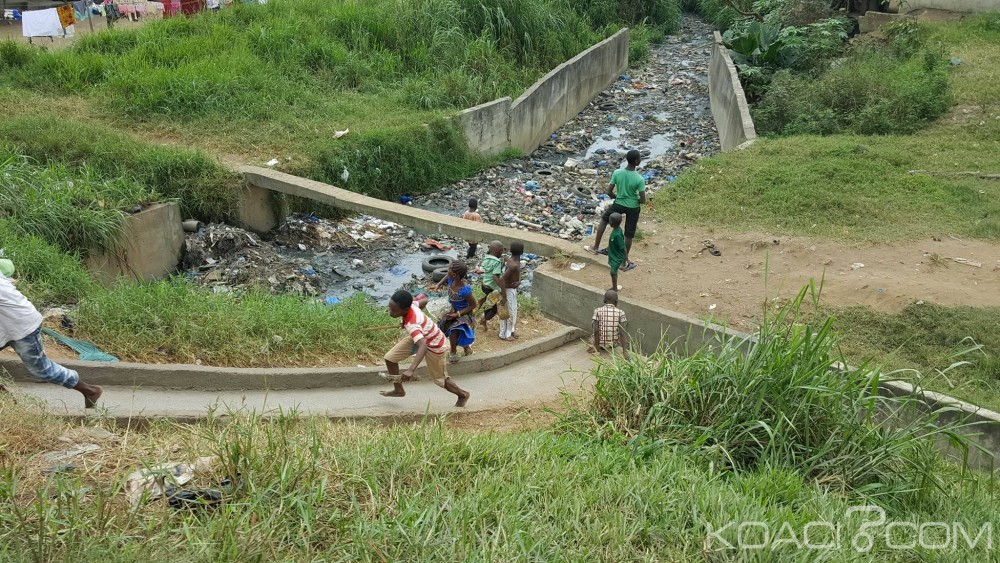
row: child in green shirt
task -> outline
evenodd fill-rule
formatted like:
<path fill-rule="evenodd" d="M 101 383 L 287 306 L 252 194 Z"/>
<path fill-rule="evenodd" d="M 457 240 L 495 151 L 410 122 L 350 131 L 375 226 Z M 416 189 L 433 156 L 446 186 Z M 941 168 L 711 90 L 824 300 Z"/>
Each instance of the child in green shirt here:
<path fill-rule="evenodd" d="M 610 268 L 612 285 L 611 290 L 617 291 L 618 287 L 617 281 L 619 269 L 625 260 L 626 248 L 625 236 L 621 227 L 622 217 L 621 213 L 612 213 L 609 218 L 609 224 L 612 229 L 609 239 L 607 250 L 609 267 Z"/>

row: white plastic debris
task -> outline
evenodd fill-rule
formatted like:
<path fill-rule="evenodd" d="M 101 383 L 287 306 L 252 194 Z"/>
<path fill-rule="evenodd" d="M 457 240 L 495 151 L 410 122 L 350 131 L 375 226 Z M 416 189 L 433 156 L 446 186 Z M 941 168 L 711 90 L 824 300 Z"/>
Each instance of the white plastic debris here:
<path fill-rule="evenodd" d="M 204 473 L 210 471 L 213 464 L 217 462 L 218 458 L 214 456 L 198 458 L 194 464 L 171 462 L 137 470 L 129 474 L 126 480 L 125 491 L 133 507 L 137 506 L 144 497 L 148 499 L 155 499 L 163 494 L 168 485 L 178 486 L 183 485 L 191 481 L 195 473 Z"/>
<path fill-rule="evenodd" d="M 336 131 L 334 137 L 335 139 L 339 139 L 345 136 L 350 133 L 350 129 L 349 128 L 341 131 Z"/>
<path fill-rule="evenodd" d="M 851 269 L 854 270 L 858 270 L 865 267 L 866 266 L 862 263 L 858 262 L 859 263 L 854 263 L 851 265 Z"/>
<path fill-rule="evenodd" d="M 346 183 L 348 181 L 350 174 L 347 168 L 345 166 L 341 175 L 341 179 Z"/>
<path fill-rule="evenodd" d="M 363 266 L 364 265 L 364 261 L 360 259 L 354 259 L 352 262 L 352 267 L 355 268 L 359 268 Z"/>
<path fill-rule="evenodd" d="M 586 263 L 571 263 L 570 268 L 571 270 L 576 271 L 580 271 L 586 267 Z"/>
<path fill-rule="evenodd" d="M 279 160 L 276 158 L 274 158 L 265 163 L 266 166 L 271 167 L 272 167 L 278 164 Z"/>

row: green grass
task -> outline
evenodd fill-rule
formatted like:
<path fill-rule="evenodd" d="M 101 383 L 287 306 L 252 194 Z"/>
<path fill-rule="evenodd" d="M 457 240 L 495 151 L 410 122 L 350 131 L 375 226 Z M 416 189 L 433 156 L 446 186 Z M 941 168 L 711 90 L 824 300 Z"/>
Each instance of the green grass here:
<path fill-rule="evenodd" d="M 1000 185 L 996 181 L 948 175 L 963 172 L 999 173 L 995 155 L 1000 153 L 1000 107 L 992 95 L 997 79 L 996 50 L 1000 40 L 1000 27 L 994 27 L 995 15 L 985 15 L 954 22 L 924 25 L 928 44 L 942 43 L 947 53 L 961 56 L 963 63 L 952 70 L 948 95 L 961 109 L 913 135 L 834 135 L 825 137 L 804 135 L 760 139 L 747 150 L 722 154 L 703 160 L 679 178 L 661 210 L 662 218 L 684 224 L 810 236 L 848 242 L 893 242 L 943 234 L 990 240 L 1000 240 Z"/>
<path fill-rule="evenodd" d="M 626 24 L 652 29 L 640 31 L 633 55 L 642 57 L 649 40 L 677 27 L 679 14 L 675 0 L 596 0 L 585 5 L 558 0 L 372 0 L 274 0 L 265 6 L 241 5 L 212 14 L 150 22 L 138 29 L 109 31 L 82 38 L 71 48 L 52 53 L 9 42 L 0 47 L 5 59 L 0 68 L 0 110 L 12 115 L 68 116 L 87 122 L 98 120 L 146 138 L 202 148 L 231 160 L 255 163 L 289 156 L 284 169 L 338 185 L 345 165 L 353 176 L 345 188 L 390 199 L 402 193 L 418 194 L 470 175 L 490 162 L 473 156 L 458 133 L 438 124 L 429 133 L 422 128 L 463 108 L 506 95 L 516 96 L 544 73 Z M 194 208 L 208 194 L 183 194 L 202 220 L 226 208 L 213 201 Z M 11 131 L 28 143 L 35 132 L 22 123 L 0 128 L 0 137 Z M 51 141 L 41 157 L 60 159 Z M 351 129 L 349 136 L 335 140 L 335 131 Z M 155 186 L 166 195 L 179 191 Z M 72 135 L 73 125 L 60 129 Z"/>
<path fill-rule="evenodd" d="M 128 197 L 139 201 L 152 198 L 154 194 L 179 200 L 183 214 L 205 221 L 234 221 L 236 217 L 239 182 L 236 175 L 199 151 L 149 144 L 104 126 L 50 116 L 31 115 L 22 117 L 5 118 L 0 124 L 0 141 L 6 139 L 13 152 L 30 157 L 41 163 L 51 163 L 61 170 L 60 165 L 69 165 L 80 179 L 106 183 L 108 187 L 127 186 L 134 193 Z"/>
<path fill-rule="evenodd" d="M 40 413 L 22 398 L 16 405 L 3 395 L 0 408 L 9 415 L 0 418 L 0 559 L 7 561 L 302 561 L 306 560 L 369 561 L 674 561 L 697 560 L 793 561 L 820 559 L 831 561 L 987 560 L 991 552 L 982 540 L 976 548 L 892 550 L 884 544 L 884 527 L 873 528 L 874 550 L 859 554 L 849 543 L 872 514 L 850 514 L 852 506 L 883 505 L 889 520 L 961 522 L 974 537 L 984 524 L 998 521 L 996 484 L 986 476 L 960 472 L 944 463 L 937 468 L 941 489 L 899 493 L 892 498 L 874 498 L 862 492 L 843 492 L 779 466 L 763 466 L 735 471 L 713 464 L 710 457 L 671 448 L 645 448 L 596 440 L 582 427 L 570 432 L 547 430 L 511 433 L 453 431 L 438 420 L 412 425 L 336 423 L 320 418 L 295 419 L 291 411 L 266 420 L 247 412 L 193 426 L 159 421 L 146 430 L 115 430 L 118 445 L 78 459 L 76 473 L 40 476 L 44 464 L 34 454 L 67 447 L 57 439 L 70 426 Z M 225 495 L 218 509 L 174 510 L 158 499 L 130 508 L 122 490 L 122 476 L 141 467 L 211 455 L 219 456 L 210 473 L 197 475 L 191 486 L 217 488 Z M 799 550 L 788 544 L 747 551 L 727 550 L 707 534 L 734 522 L 720 537 L 735 544 L 739 522 L 766 522 L 774 533 L 785 521 L 800 540 L 807 522 L 820 521 L 843 525 L 843 536 L 836 550 Z M 228 477 L 232 486 L 217 484 Z"/>
<path fill-rule="evenodd" d="M 18 154 L 13 147 L 0 145 L 0 217 L 6 219 L 9 226 L 26 235 L 36 235 L 66 251 L 85 253 L 91 250 L 115 249 L 120 247 L 126 215 L 136 205 L 145 205 L 162 200 L 153 190 L 122 178 L 102 181 L 92 169 L 86 167 L 72 171 L 61 165 L 40 165 Z"/>
<path fill-rule="evenodd" d="M 1000 311 L 998 307 L 948 307 L 927 303 L 919 304 L 913 303 L 896 314 L 877 312 L 863 305 L 824 311 L 836 316 L 835 329 L 839 334 L 844 355 L 852 362 L 879 361 L 894 369 L 916 370 L 923 374 L 922 383 L 926 388 L 960 398 L 994 410 L 1000 410 L 1000 335 L 996 329 Z"/>
<path fill-rule="evenodd" d="M 770 313 L 754 336 L 709 343 L 694 349 L 659 351 L 647 357 L 633 355 L 627 361 L 617 358 L 597 366 L 595 390 L 590 408 L 571 411 L 560 425 L 630 446 L 635 452 L 674 448 L 695 452 L 724 470 L 741 471 L 775 468 L 793 472 L 810 481 L 846 493 L 897 500 L 907 493 L 925 494 L 942 485 L 936 481 L 940 459 L 928 437 L 956 440 L 960 452 L 971 447 L 955 437 L 962 424 L 943 422 L 944 408 L 929 415 L 906 417 L 920 401 L 911 397 L 885 398 L 874 392 L 885 376 L 877 364 L 861 364 L 856 369 L 841 373 L 830 370 L 832 363 L 843 360 L 837 351 L 832 319 L 815 319 L 815 323 L 799 324 L 806 288 L 790 303 Z M 889 428 L 878 423 L 885 412 L 898 423 Z"/>
<path fill-rule="evenodd" d="M 961 127 L 939 126 L 912 136 L 797 136 L 759 140 L 747 150 L 727 153 L 703 160 L 684 174 L 666 195 L 668 203 L 659 208 L 662 218 L 675 222 L 735 230 L 750 230 L 799 235 L 850 242 L 891 242 L 944 234 L 991 240 L 1000 240 L 1000 182 L 965 177 L 909 173 L 913 169 L 945 174 L 967 171 L 991 172 L 996 168 L 995 154 L 1000 154 L 1000 121 L 992 119 L 983 127 L 975 123 Z"/>
<path fill-rule="evenodd" d="M 97 292 L 82 301 L 73 315 L 79 335 L 124 360 L 160 363 L 196 363 L 237 367 L 310 366 L 344 359 L 370 361 L 378 359 L 399 336 L 398 331 L 360 331 L 366 327 L 393 324 L 386 312 L 358 297 L 333 307 L 292 295 L 272 295 L 262 290 L 238 294 L 214 294 L 178 278 L 139 285 L 123 283 L 109 290 Z"/>
<path fill-rule="evenodd" d="M 68 253 L 37 236 L 23 234 L 21 230 L 6 220 L 0 219 L 0 248 L 5 258 L 11 259 L 14 263 L 18 290 L 37 306 L 60 305 L 74 304 L 96 289 L 96 285 L 82 265 L 78 253 Z"/>

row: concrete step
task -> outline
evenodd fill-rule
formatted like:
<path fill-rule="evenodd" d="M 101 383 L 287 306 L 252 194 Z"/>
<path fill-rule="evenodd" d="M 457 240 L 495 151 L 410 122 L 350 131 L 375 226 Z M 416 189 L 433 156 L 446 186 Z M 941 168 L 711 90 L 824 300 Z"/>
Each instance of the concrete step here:
<path fill-rule="evenodd" d="M 189 421 L 204 418 L 214 411 L 214 415 L 223 415 L 232 410 L 244 409 L 275 415 L 279 410 L 335 418 L 400 417 L 498 409 L 517 404 L 529 404 L 559 398 L 561 390 L 580 391 L 593 364 L 584 344 L 578 341 L 547 353 L 492 371 L 455 377 L 458 384 L 473 395 L 465 409 L 454 408 L 455 397 L 430 381 L 416 381 L 406 385 L 407 396 L 403 398 L 385 398 L 377 392 L 382 389 L 391 389 L 391 385 L 297 390 L 199 391 L 146 387 L 106 386 L 96 409 L 84 410 L 81 397 L 77 392 L 50 384 L 22 383 L 16 385 L 17 390 L 42 401 L 52 413 L 67 417 L 100 416 L 113 418 L 120 423 L 138 419 L 169 418 Z"/>

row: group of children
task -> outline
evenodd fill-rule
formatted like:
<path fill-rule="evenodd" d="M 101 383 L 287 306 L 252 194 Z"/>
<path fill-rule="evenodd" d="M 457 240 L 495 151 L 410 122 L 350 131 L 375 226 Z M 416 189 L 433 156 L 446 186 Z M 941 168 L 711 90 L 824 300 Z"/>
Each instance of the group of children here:
<path fill-rule="evenodd" d="M 481 264 L 483 299 L 478 301 L 468 280 L 469 267 L 465 261 L 457 260 L 450 264 L 447 276 L 431 289 L 438 290 L 446 283 L 451 309 L 435 324 L 423 310 L 429 299 L 422 294 L 415 297 L 408 291 L 402 290 L 395 293 L 390 300 L 389 309 L 390 316 L 401 319 L 401 325 L 408 333 L 384 357 L 388 375 L 395 388 L 380 394 L 389 397 L 405 397 L 403 382 L 411 380 L 421 362 L 425 361 L 431 379 L 439 386 L 457 395 L 456 407 L 464 407 L 470 394 L 459 388 L 449 376 L 447 364 L 459 362 L 458 347 L 462 346 L 465 356 L 472 355 L 478 311 L 483 313 L 478 325 L 487 331 L 489 321 L 496 317 L 500 318 L 499 339 L 509 341 L 519 338 L 516 329 L 517 313 L 517 291 L 520 284 L 523 243 L 516 241 L 511 243 L 509 259 L 503 259 L 504 247 L 500 241 L 492 241 Z M 475 210 L 478 203 L 473 198 L 465 218 L 473 221 L 482 222 Z M 408 369 L 400 373 L 399 363 L 412 355 L 413 359 Z M 467 259 L 474 258 L 476 251 L 476 243 L 471 241 Z"/>

